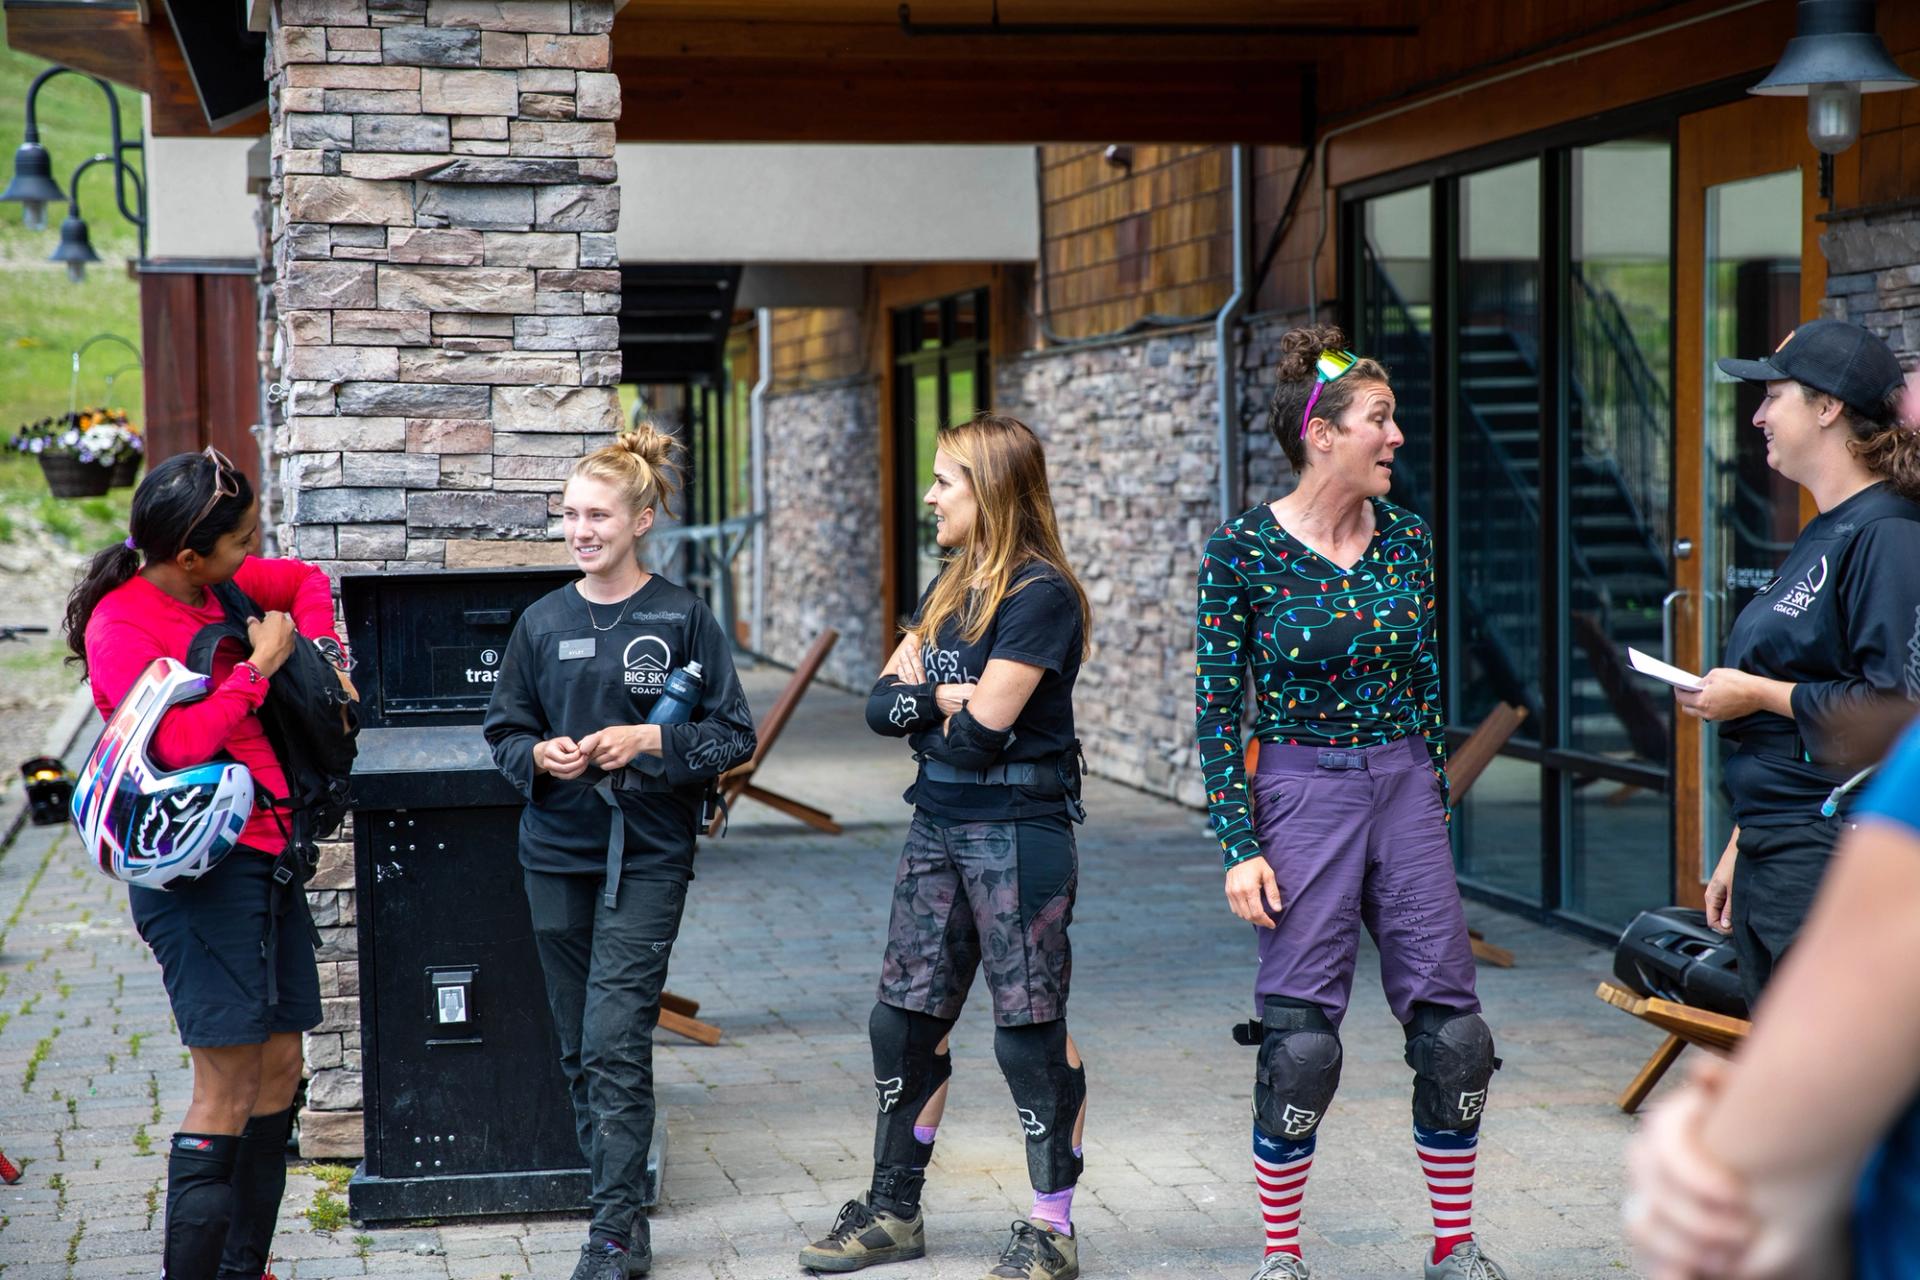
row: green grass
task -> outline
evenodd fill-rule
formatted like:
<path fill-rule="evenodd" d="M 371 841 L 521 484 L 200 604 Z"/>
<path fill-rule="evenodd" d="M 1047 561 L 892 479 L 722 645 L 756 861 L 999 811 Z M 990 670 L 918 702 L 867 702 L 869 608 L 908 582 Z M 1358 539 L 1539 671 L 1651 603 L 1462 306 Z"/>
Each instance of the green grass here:
<path fill-rule="evenodd" d="M 102 165 L 89 170 L 82 183 L 82 205 L 100 263 L 90 268 L 82 285 L 69 284 L 62 268 L 43 261 L 58 241 L 57 226 L 67 206 L 49 206 L 49 229 L 35 233 L 24 228 L 18 204 L 0 205 L 0 436 L 9 439 L 17 424 L 67 410 L 72 351 L 95 333 L 112 332 L 141 345 L 137 282 L 128 274 L 125 263 L 136 251 L 135 231 L 115 210 L 110 172 Z M 52 80 L 37 100 L 41 139 L 52 157 L 55 177 L 64 191 L 75 164 L 109 145 L 109 125 L 105 99 L 96 86 L 73 75 Z M 101 343 L 84 357 L 79 397 L 83 406 L 110 399 L 138 424 L 144 422 L 141 381 L 138 369 L 122 372 L 107 390 L 105 377 L 131 360 L 118 344 Z M 23 134 L 25 93 L 34 76 L 50 64 L 0 45 L 0 163 L 9 166 Z M 122 125 L 131 135 L 140 129 L 141 94 L 121 90 Z M 20 523 L 19 506 L 0 495 L 7 526 Z"/>
<path fill-rule="evenodd" d="M 346 1204 L 329 1191 L 323 1190 L 315 1194 L 312 1205 L 304 1212 L 313 1231 L 327 1233 L 336 1231 L 347 1224 L 348 1212 Z"/>
<path fill-rule="evenodd" d="M 352 1177 L 354 1170 L 350 1165 L 332 1163 L 311 1164 L 304 1171 L 321 1183 L 327 1190 L 337 1193 L 344 1191 Z"/>

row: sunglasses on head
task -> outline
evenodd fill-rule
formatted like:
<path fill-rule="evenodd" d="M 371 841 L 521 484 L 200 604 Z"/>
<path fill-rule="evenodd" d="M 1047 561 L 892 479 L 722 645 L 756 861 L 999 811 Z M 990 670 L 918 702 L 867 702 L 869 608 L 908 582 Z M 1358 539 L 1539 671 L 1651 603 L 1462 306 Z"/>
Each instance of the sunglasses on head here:
<path fill-rule="evenodd" d="M 1304 439 L 1316 403 L 1324 386 L 1336 380 L 1354 367 L 1360 359 L 1356 354 L 1345 350 L 1326 350 L 1318 356 L 1315 363 L 1316 382 L 1302 416 L 1301 437 Z"/>
<path fill-rule="evenodd" d="M 237 468 L 224 454 L 212 446 L 207 446 L 201 454 L 213 464 L 213 491 L 187 529 L 181 540 L 181 547 L 186 547 L 199 524 L 204 521 L 222 499 L 238 497 L 240 492 Z"/>

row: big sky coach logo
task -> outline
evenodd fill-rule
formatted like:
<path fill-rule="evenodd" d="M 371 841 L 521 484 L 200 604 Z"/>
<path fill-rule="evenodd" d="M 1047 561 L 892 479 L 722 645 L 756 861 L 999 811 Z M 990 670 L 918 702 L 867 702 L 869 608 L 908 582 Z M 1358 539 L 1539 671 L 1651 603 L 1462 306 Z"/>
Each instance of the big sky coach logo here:
<path fill-rule="evenodd" d="M 1798 618 L 1806 610 L 1811 608 L 1828 578 L 1829 571 L 1827 558 L 1823 555 L 1816 566 L 1809 569 L 1789 591 L 1773 606 L 1774 610 L 1792 618 Z"/>
<path fill-rule="evenodd" d="M 642 635 L 632 640 L 623 653 L 624 680 L 626 688 L 632 692 L 644 694 L 657 694 L 662 691 L 671 669 L 672 655 L 667 642 L 659 637 Z"/>

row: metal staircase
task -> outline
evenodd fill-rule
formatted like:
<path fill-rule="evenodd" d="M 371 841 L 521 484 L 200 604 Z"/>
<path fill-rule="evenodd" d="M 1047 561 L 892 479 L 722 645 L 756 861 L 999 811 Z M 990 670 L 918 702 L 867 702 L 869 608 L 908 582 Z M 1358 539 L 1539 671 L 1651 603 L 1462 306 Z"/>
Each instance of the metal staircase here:
<path fill-rule="evenodd" d="M 1569 470 L 1569 726 L 1579 750 L 1665 761 L 1669 736 L 1658 701 L 1625 668 L 1626 645 L 1657 652 L 1661 641 L 1660 603 L 1668 585 L 1665 469 L 1670 465 L 1666 395 L 1642 357 L 1616 299 L 1575 272 L 1574 376 L 1566 453 Z M 1542 542 L 1539 365 L 1530 337 L 1500 324 L 1476 324 L 1458 332 L 1460 402 L 1456 416 L 1455 491 L 1462 499 L 1451 530 L 1466 644 L 1494 696 L 1542 712 L 1534 674 L 1540 670 L 1542 598 L 1539 551 Z M 1368 321 L 1375 348 L 1394 371 L 1405 402 L 1433 404 L 1430 342 L 1384 272 L 1374 269 Z M 1408 452 L 1405 482 L 1424 490 L 1426 460 Z"/>

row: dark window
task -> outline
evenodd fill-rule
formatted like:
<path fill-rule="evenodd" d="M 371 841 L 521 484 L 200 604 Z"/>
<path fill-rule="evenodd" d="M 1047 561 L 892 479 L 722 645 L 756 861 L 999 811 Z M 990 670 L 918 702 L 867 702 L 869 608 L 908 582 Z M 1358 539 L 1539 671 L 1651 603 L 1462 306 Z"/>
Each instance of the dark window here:
<path fill-rule="evenodd" d="M 896 597 L 901 614 L 910 614 L 922 591 L 938 571 L 941 553 L 935 541 L 933 520 L 922 500 L 931 483 L 937 430 L 942 426 L 966 420 L 991 403 L 987 289 L 981 289 L 897 310 L 893 314 L 894 385 L 895 529 Z"/>
<path fill-rule="evenodd" d="M 1454 828 L 1462 882 L 1610 930 L 1671 897 L 1670 700 L 1624 671 L 1625 647 L 1659 651 L 1662 601 L 1672 584 L 1672 130 L 1659 126 L 1635 136 L 1515 146 L 1435 167 L 1428 180 L 1396 190 L 1382 182 L 1347 203 L 1344 269 L 1356 350 L 1383 360 L 1395 379 L 1403 448 L 1393 496 L 1433 520 L 1440 559 L 1445 708 L 1456 743 L 1501 701 L 1527 708 L 1520 731 L 1463 800 Z"/>

